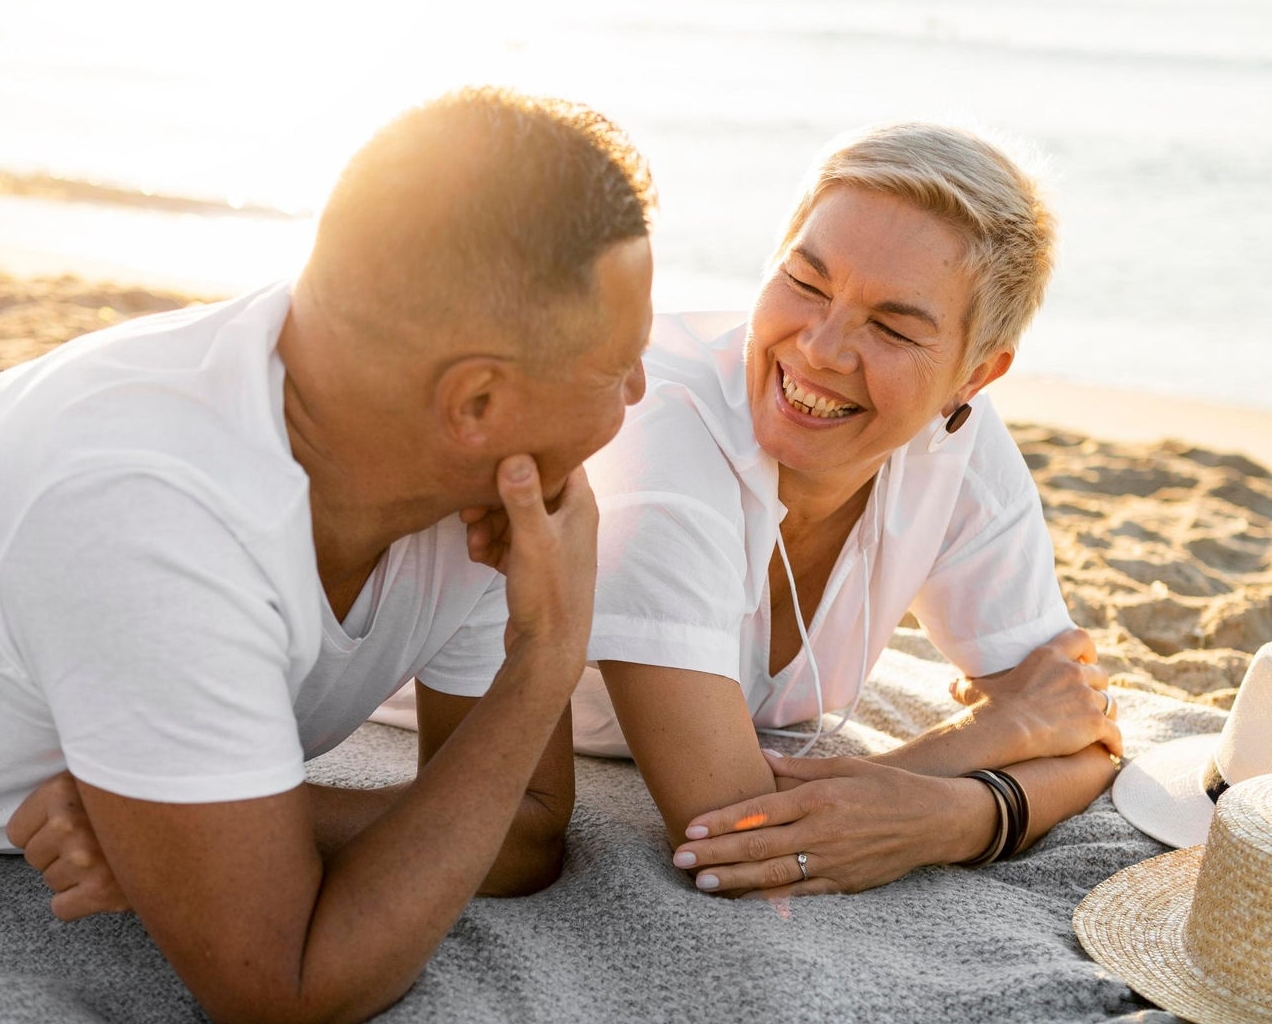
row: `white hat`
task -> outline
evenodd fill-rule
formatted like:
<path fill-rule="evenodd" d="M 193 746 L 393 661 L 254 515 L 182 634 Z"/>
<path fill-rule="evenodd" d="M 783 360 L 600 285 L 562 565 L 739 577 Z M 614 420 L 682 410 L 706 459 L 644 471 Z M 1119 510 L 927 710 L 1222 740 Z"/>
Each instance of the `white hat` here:
<path fill-rule="evenodd" d="M 1117 810 L 1135 827 L 1163 843 L 1180 848 L 1204 843 L 1218 797 L 1229 787 L 1248 778 L 1272 773 L 1272 643 L 1261 647 L 1250 664 L 1221 733 L 1186 737 L 1164 743 L 1126 764 L 1113 785 L 1112 798 Z"/>
<path fill-rule="evenodd" d="M 1130 866 L 1098 885 L 1076 908 L 1072 926 L 1091 958 L 1122 976 L 1136 991 L 1175 1015 L 1200 1024 L 1272 1024 L 1272 775 L 1265 775 L 1233 785 L 1219 800 L 1206 846 L 1173 851 Z"/>

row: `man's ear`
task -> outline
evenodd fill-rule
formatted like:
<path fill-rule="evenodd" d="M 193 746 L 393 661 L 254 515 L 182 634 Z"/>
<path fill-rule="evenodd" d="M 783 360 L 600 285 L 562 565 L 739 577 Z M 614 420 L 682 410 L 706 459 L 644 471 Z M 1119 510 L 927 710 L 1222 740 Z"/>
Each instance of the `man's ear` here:
<path fill-rule="evenodd" d="M 1006 373 L 1014 361 L 1014 352 L 1004 350 L 996 353 L 973 368 L 967 376 L 964 383 L 942 413 L 947 416 L 951 415 L 958 407 L 967 402 L 986 386 Z"/>
<path fill-rule="evenodd" d="M 438 414 L 448 438 L 461 445 L 481 447 L 488 442 L 506 411 L 511 371 L 509 360 L 486 356 L 473 356 L 460 359 L 446 367 L 437 379 L 435 391 Z"/>

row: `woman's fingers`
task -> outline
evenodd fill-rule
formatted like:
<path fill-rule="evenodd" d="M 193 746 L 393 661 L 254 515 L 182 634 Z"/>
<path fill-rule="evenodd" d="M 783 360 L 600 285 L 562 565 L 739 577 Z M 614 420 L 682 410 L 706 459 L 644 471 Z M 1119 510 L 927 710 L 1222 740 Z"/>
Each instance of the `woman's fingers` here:
<path fill-rule="evenodd" d="M 1088 664 L 1095 664 L 1098 659 L 1098 654 L 1091 636 L 1085 629 L 1075 628 L 1066 631 L 1058 635 L 1050 641 L 1044 647 L 1054 648 L 1058 653 L 1072 660 Z"/>
<path fill-rule="evenodd" d="M 738 898 L 748 900 L 761 900 L 771 903 L 780 904 L 794 897 L 840 893 L 842 889 L 834 880 L 827 878 L 811 878 L 807 881 L 801 881 L 771 889 L 754 889 L 741 894 Z"/>
<path fill-rule="evenodd" d="M 868 763 L 864 768 L 861 758 L 845 757 L 787 757 L 767 751 L 762 751 L 775 776 L 807 781 L 826 778 L 851 776 L 870 769 Z"/>
<path fill-rule="evenodd" d="M 709 867 L 696 875 L 694 880 L 697 888 L 706 892 L 743 893 L 760 889 L 769 890 L 804 882 L 804 877 L 800 870 L 797 853 L 791 853 L 760 861 L 727 864 Z"/>
<path fill-rule="evenodd" d="M 985 693 L 977 686 L 973 680 L 967 677 L 962 677 L 951 682 L 949 689 L 951 697 L 958 703 L 965 706 L 971 706 L 985 697 Z"/>
<path fill-rule="evenodd" d="M 800 788 L 781 793 L 767 794 L 700 815 L 691 820 L 686 829 L 686 837 L 690 840 L 701 840 L 714 836 L 757 829 L 773 825 L 784 824 L 802 817 L 804 813 L 800 799 Z"/>

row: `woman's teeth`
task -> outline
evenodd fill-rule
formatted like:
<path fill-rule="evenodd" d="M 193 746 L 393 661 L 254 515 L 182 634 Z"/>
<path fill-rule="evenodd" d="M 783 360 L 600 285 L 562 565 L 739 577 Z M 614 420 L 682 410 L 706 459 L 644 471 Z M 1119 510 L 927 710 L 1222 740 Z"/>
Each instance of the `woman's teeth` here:
<path fill-rule="evenodd" d="M 800 411 L 818 418 L 841 418 L 859 410 L 860 406 L 850 403 L 842 403 L 819 396 L 810 391 L 805 391 L 788 378 L 784 378 L 782 387 L 786 398 L 791 405 Z"/>

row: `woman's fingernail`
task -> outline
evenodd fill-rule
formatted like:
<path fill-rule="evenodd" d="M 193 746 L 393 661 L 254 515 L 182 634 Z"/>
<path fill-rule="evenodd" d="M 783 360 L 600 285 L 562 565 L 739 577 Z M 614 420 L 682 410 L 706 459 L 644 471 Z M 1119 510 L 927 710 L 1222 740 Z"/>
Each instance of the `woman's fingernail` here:
<path fill-rule="evenodd" d="M 775 758 L 782 758 L 785 756 L 780 752 L 770 748 L 762 748 L 762 754 Z"/>
<path fill-rule="evenodd" d="M 701 890 L 714 890 L 719 888 L 720 883 L 718 877 L 713 874 L 707 873 L 700 873 L 695 880 L 696 887 Z"/>
<path fill-rule="evenodd" d="M 700 825 L 691 825 L 686 830 L 686 837 L 691 840 L 696 840 L 706 838 L 708 834 L 708 830 L 706 826 Z"/>
<path fill-rule="evenodd" d="M 676 853 L 673 857 L 673 863 L 676 867 L 683 868 L 690 868 L 696 865 L 697 861 L 696 854 L 686 851 Z"/>

